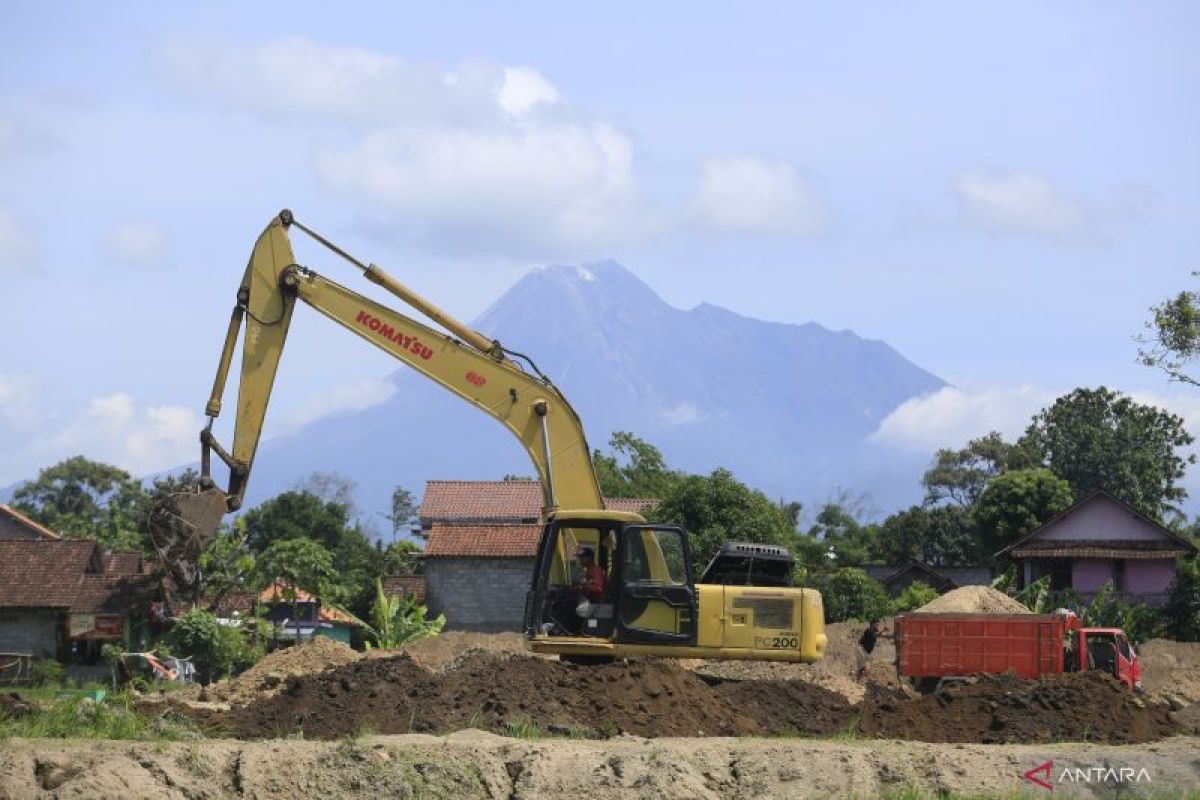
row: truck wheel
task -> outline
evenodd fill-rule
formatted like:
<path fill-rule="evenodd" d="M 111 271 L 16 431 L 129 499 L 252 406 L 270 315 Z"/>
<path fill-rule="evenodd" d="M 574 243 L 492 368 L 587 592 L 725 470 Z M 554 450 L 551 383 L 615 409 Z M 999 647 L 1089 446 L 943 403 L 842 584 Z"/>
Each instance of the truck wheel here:
<path fill-rule="evenodd" d="M 923 695 L 931 694 L 939 687 L 940 679 L 935 677 L 918 677 L 912 679 L 913 686 L 917 692 Z"/>

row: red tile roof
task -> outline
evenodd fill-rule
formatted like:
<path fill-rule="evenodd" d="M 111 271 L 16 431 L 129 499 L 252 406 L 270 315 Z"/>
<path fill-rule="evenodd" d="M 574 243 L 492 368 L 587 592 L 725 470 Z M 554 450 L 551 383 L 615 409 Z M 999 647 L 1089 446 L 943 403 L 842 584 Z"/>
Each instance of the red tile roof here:
<path fill-rule="evenodd" d="M 383 591 L 386 596 L 391 597 L 399 595 L 406 596 L 410 595 L 414 596 L 418 604 L 424 604 L 426 592 L 425 576 L 421 575 L 392 575 L 383 577 Z"/>
<path fill-rule="evenodd" d="M 426 542 L 425 554 L 426 558 L 449 557 L 534 558 L 542 528 L 537 524 L 461 525 L 450 525 L 434 524 Z"/>
<path fill-rule="evenodd" d="M 540 482 L 536 480 L 469 481 L 444 480 L 428 480 L 418 515 L 425 527 L 433 523 L 455 521 L 461 522 L 498 523 L 534 522 L 540 519 L 543 499 Z M 657 500 L 642 498 L 612 498 L 605 501 L 607 509 L 639 512 L 654 504 Z"/>
<path fill-rule="evenodd" d="M 324 621 L 334 621 L 355 627 L 361 627 L 361 622 L 348 613 L 334 607 L 321 603 L 319 607 L 319 618 Z M 285 601 L 288 597 L 288 585 L 283 581 L 278 579 L 258 594 L 259 602 L 274 603 Z M 299 588 L 295 588 L 295 601 L 300 602 L 314 602 L 313 596 Z"/>
<path fill-rule="evenodd" d="M 8 505 L 0 504 L 0 514 L 8 518 L 19 526 L 28 530 L 31 534 L 33 539 L 56 540 L 61 540 L 62 536 L 45 527 Z"/>
<path fill-rule="evenodd" d="M 69 609 L 75 601 L 84 575 L 93 557 L 96 546 L 94 541 L 72 540 L 44 540 L 0 540 L 0 608 L 46 608 Z"/>

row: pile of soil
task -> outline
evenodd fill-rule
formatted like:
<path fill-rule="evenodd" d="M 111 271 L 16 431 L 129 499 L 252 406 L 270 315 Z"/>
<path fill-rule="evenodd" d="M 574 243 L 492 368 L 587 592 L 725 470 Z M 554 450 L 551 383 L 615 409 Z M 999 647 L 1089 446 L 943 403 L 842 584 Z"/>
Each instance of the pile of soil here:
<path fill-rule="evenodd" d="M 840 694 L 851 703 L 862 702 L 864 695 L 864 685 L 856 680 L 858 641 L 866 627 L 866 623 L 849 621 L 826 625 L 827 645 L 825 657 L 821 661 L 811 664 L 758 661 L 699 661 L 691 668 L 701 675 L 736 680 L 802 680 Z M 895 670 L 895 648 L 893 639 L 889 636 L 878 639 L 869 664 L 869 676 L 872 681 L 890 686 L 900 686 L 900 681 Z M 890 620 L 884 620 L 885 631 L 890 633 L 893 628 Z"/>
<path fill-rule="evenodd" d="M 869 736 L 933 742 L 992 743 L 1039 742 L 1082 740 L 1120 744 L 1150 742 L 1178 733 L 1178 726 L 1169 718 L 1169 707 L 1140 699 L 1107 674 L 1093 671 L 1053 675 L 1039 680 L 1021 680 L 1010 675 L 984 676 L 976 681 L 943 689 L 932 695 L 913 699 L 894 690 L 871 686 L 862 708 L 860 730 Z"/>
<path fill-rule="evenodd" d="M 334 738 L 365 731 L 378 733 L 445 732 L 471 727 L 503 733 L 523 724 L 582 735 L 603 736 L 623 732 L 643 736 L 722 736 L 792 732 L 823 734 L 843 730 L 854 716 L 851 706 L 839 695 L 802 681 L 711 685 L 692 673 L 666 661 L 619 662 L 600 666 L 582 666 L 534 657 L 473 651 L 441 675 L 428 672 L 407 655 L 362 660 L 315 675 L 290 677 L 283 692 L 232 709 L 225 726 L 243 738 L 278 737 L 301 730 L 307 738 Z"/>
<path fill-rule="evenodd" d="M 972 585 L 958 588 L 940 596 L 916 610 L 921 613 L 975 613 L 998 614 L 1026 614 L 1031 613 L 1028 608 L 1016 600 L 990 587 Z"/>
<path fill-rule="evenodd" d="M 1145 688 L 1156 696 L 1175 698 L 1184 704 L 1200 703 L 1200 642 L 1178 642 L 1166 639 L 1153 639 L 1140 644 L 1137 649 Z"/>
<path fill-rule="evenodd" d="M 222 681 L 206 688 L 201 697 L 211 701 L 238 703 L 250 702 L 261 694 L 279 691 L 288 676 L 315 674 L 329 668 L 355 662 L 363 655 L 328 637 L 318 636 L 309 641 L 272 652 L 252 667 L 234 678 Z"/>
<path fill-rule="evenodd" d="M 460 631 L 445 631 L 435 636 L 428 637 L 406 645 L 400 649 L 420 665 L 434 672 L 442 672 L 449 668 L 468 651 L 477 650 L 500 653 L 527 653 L 526 637 L 522 634 L 515 632 L 483 633 Z M 370 651 L 368 657 L 386 658 L 395 656 L 397 651 Z"/>

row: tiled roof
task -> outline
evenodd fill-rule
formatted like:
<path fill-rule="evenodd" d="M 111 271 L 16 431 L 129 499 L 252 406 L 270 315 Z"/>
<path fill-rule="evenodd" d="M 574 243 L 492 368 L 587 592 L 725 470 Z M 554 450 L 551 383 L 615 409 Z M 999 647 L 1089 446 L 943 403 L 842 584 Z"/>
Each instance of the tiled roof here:
<path fill-rule="evenodd" d="M 1187 556 L 1189 551 L 1172 540 L 1032 540 L 1012 549 L 1009 554 L 1015 558 L 1076 558 L 1099 559 L 1156 560 Z"/>
<path fill-rule="evenodd" d="M 383 577 L 383 590 L 386 596 L 391 597 L 398 595 L 406 596 L 410 595 L 414 596 L 418 604 L 424 604 L 426 590 L 425 577 L 421 575 L 392 575 Z"/>
<path fill-rule="evenodd" d="M 542 528 L 537 524 L 462 525 L 448 525 L 434 524 L 426 542 L 425 554 L 426 558 L 453 557 L 530 558 L 535 557 Z"/>
<path fill-rule="evenodd" d="M 13 522 L 35 534 L 37 538 L 48 540 L 61 540 L 62 536 L 38 523 L 10 506 L 0 503 L 0 514 L 8 518 Z"/>
<path fill-rule="evenodd" d="M 17 540 L 13 541 L 0 541 L 0 608 L 50 608 L 69 609 L 75 601 L 82 579 L 96 548 L 95 542 L 80 540 Z"/>
<path fill-rule="evenodd" d="M 0 541 L 0 608 L 51 608 L 68 610 L 75 613 L 120 613 L 150 600 L 144 595 L 154 590 L 145 561 L 136 553 L 100 554 L 97 543 L 90 540 L 41 540 Z"/>
<path fill-rule="evenodd" d="M 424 524 L 451 521 L 499 523 L 533 522 L 540 518 L 543 499 L 540 481 L 534 480 L 470 481 L 432 480 L 427 482 L 418 515 Z M 639 512 L 657 502 L 653 499 L 635 498 L 613 498 L 605 500 L 606 508 L 614 510 Z"/>

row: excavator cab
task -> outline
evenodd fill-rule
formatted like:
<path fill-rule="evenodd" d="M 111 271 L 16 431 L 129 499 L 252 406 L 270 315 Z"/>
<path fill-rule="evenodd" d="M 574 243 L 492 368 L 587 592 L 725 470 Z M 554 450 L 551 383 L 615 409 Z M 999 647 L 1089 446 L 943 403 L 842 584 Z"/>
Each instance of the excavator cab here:
<path fill-rule="evenodd" d="M 679 527 L 647 524 L 636 514 L 608 511 L 557 513 L 544 528 L 535 565 L 533 581 L 526 601 L 525 628 L 528 636 L 549 643 L 566 640 L 653 645 L 694 645 L 696 641 L 697 600 L 693 580 L 690 548 L 685 532 Z M 603 596 L 588 599 L 582 591 L 583 577 L 574 555 L 588 549 L 604 574 Z"/>

